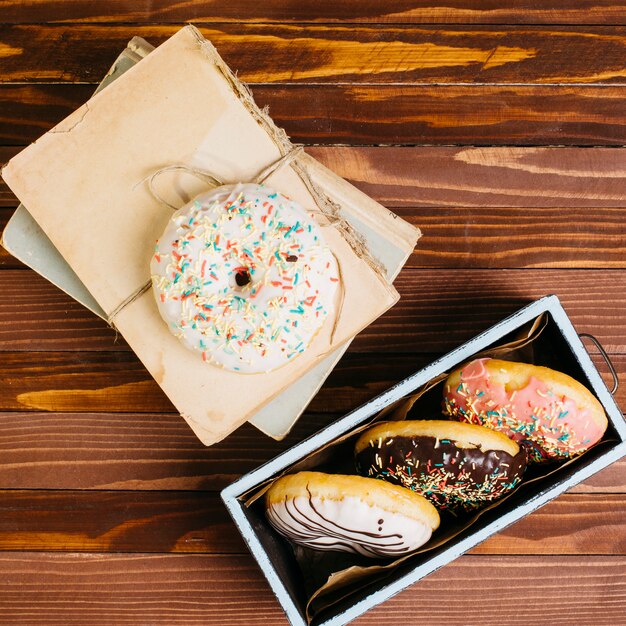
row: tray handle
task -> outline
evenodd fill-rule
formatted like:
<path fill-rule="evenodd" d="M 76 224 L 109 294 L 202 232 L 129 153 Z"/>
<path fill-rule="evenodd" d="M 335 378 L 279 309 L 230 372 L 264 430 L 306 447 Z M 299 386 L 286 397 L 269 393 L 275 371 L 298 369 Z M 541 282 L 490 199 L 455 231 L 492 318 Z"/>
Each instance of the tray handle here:
<path fill-rule="evenodd" d="M 618 380 L 618 376 L 616 372 L 615 368 L 611 361 L 609 356 L 597 338 L 591 334 L 587 333 L 579 333 L 579 338 L 588 338 L 596 347 L 606 363 L 609 370 L 613 379 L 613 388 L 609 391 L 613 396 L 616 392 L 619 384 Z"/>

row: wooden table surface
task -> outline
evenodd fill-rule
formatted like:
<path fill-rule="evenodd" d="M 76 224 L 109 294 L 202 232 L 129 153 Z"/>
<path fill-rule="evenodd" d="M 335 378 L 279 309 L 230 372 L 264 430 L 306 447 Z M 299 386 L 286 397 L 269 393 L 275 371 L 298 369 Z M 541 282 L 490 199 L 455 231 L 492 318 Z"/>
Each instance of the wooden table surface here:
<path fill-rule="evenodd" d="M 556 292 L 580 332 L 593 332 L 609 352 L 622 378 L 626 361 L 626 4 L 608 0 L 448 0 L 444 3 L 422 0 L 235 0 L 186 2 L 99 0 L 6 0 L 0 4 L 0 163 L 9 158 L 89 98 L 97 83 L 133 34 L 159 44 L 188 20 L 197 24 L 282 127 L 318 159 L 425 232 L 398 280 L 401 302 L 357 338 L 286 441 L 278 444 L 246 425 L 219 445 L 204 449 L 124 342 L 104 323 L 5 253 L 0 257 L 0 624 L 54 625 L 286 624 L 282 611 L 222 506 L 217 490 L 536 297 Z M 357 624 L 500 625 L 626 625 L 626 461 L 616 464 L 358 620 Z M 8 220 L 18 201 L 3 185 L 0 189 L 0 227 Z M 616 394 L 625 406 L 626 383 Z"/>

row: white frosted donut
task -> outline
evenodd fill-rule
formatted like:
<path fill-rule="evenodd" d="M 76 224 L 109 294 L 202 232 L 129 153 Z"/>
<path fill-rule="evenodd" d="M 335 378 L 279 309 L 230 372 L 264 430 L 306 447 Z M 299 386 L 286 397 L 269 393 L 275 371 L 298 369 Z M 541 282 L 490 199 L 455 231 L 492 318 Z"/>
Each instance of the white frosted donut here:
<path fill-rule="evenodd" d="M 304 352 L 333 310 L 339 279 L 335 257 L 325 243 L 320 228 L 299 204 L 265 186 L 254 184 L 239 184 L 220 187 L 199 196 L 176 212 L 158 242 L 151 263 L 152 283 L 158 307 L 171 332 L 188 347 L 201 353 L 204 360 L 230 370 L 246 373 L 266 372 L 282 366 Z"/>

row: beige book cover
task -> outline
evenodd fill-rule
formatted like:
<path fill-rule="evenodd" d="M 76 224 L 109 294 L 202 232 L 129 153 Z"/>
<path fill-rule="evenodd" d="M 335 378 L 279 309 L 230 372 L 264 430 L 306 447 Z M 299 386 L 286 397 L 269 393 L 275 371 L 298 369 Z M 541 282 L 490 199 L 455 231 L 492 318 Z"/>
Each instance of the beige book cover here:
<path fill-rule="evenodd" d="M 232 182 L 249 180 L 292 148 L 286 137 L 252 102 L 248 93 L 229 71 L 211 46 L 189 25 L 15 158 L 2 170 L 5 179 L 107 314 L 149 280 L 149 262 L 154 244 L 171 216 L 149 193 L 145 178 L 164 166 L 179 162 L 211 170 L 221 181 Z M 380 270 L 350 233 L 326 223 L 324 235 L 340 263 L 344 294 L 332 339 L 329 322 L 302 356 L 275 372 L 245 376 L 205 364 L 170 334 L 158 313 L 151 291 L 126 306 L 115 319 L 114 323 L 202 441 L 208 445 L 228 434 L 324 357 L 359 331 L 395 302 L 397 294 Z M 279 169 L 267 183 L 310 208 L 328 199 L 318 185 L 324 170 L 309 156 L 303 155 L 289 166 Z M 178 206 L 202 189 L 186 177 L 180 176 L 166 185 L 178 191 Z"/>

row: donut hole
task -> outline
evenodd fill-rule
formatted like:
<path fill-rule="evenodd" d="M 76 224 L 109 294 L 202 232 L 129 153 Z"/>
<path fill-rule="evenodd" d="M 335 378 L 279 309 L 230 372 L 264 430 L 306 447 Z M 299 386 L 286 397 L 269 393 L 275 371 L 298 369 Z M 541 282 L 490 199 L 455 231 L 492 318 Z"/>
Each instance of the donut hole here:
<path fill-rule="evenodd" d="M 235 281 L 238 287 L 244 287 L 250 283 L 252 279 L 250 272 L 247 268 L 239 268 L 235 274 Z"/>

